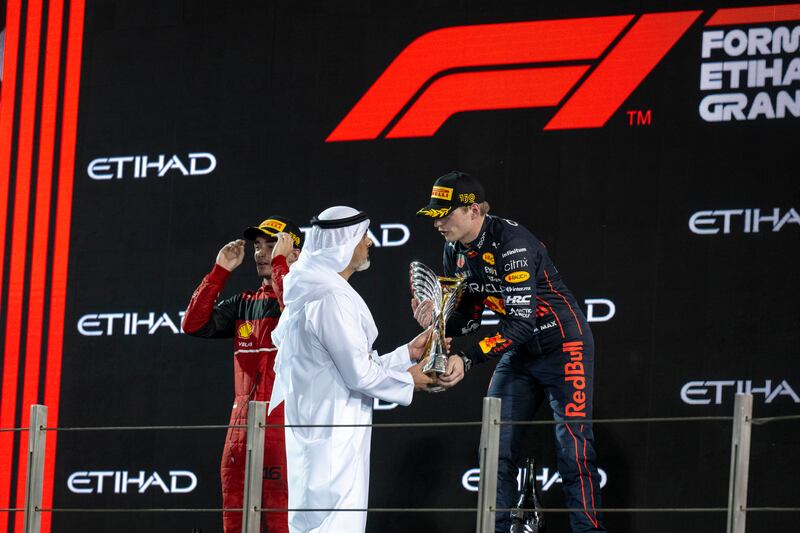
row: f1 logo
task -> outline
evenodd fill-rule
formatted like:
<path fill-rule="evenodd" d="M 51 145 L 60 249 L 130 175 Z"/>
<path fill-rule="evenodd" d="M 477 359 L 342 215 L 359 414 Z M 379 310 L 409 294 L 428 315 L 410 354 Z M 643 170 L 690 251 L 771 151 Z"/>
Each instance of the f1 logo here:
<path fill-rule="evenodd" d="M 551 130 L 602 127 L 701 14 L 699 10 L 676 12 L 449 27 L 426 33 L 413 41 L 391 63 L 327 138 L 326 142 L 364 140 L 432 136 L 455 113 L 470 111 L 561 106 L 544 129 Z M 706 25 L 740 22 L 769 22 L 794 17 L 796 5 L 719 9 Z"/>

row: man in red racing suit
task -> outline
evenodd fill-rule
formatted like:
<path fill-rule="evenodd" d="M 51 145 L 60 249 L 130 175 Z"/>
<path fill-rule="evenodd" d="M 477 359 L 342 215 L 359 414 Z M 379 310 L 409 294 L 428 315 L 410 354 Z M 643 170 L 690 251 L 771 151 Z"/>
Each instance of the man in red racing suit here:
<path fill-rule="evenodd" d="M 234 384 L 235 396 L 230 418 L 230 425 L 247 425 L 248 401 L 269 401 L 275 379 L 273 367 L 276 351 L 270 335 L 276 326 L 283 306 L 282 299 L 283 278 L 288 272 L 288 265 L 298 257 L 302 234 L 296 225 L 283 216 L 271 216 L 256 227 L 247 228 L 243 236 L 254 243 L 254 259 L 263 284 L 255 291 L 247 291 L 216 303 L 230 273 L 242 263 L 245 253 L 245 241 L 241 239 L 228 243 L 219 252 L 212 270 L 203 280 L 192 296 L 182 323 L 184 332 L 192 336 L 207 338 L 234 338 Z M 270 428 L 266 430 L 262 495 L 262 508 L 286 508 L 288 504 L 285 445 L 283 428 Z M 246 449 L 246 429 L 228 428 L 221 463 L 222 502 L 225 509 L 242 508 Z M 262 513 L 261 530 L 271 533 L 288 533 L 287 513 Z M 242 512 L 223 512 L 224 533 L 240 533 L 242 526 Z M 283 406 L 279 406 L 267 417 L 267 424 L 284 424 Z"/>

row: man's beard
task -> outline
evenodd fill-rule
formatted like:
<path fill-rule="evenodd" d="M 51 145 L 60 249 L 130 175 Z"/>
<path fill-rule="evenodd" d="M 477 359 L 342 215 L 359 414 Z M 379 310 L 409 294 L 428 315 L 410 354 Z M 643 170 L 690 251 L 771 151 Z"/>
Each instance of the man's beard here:
<path fill-rule="evenodd" d="M 356 270 L 354 271 L 359 272 L 364 271 L 368 269 L 369 268 L 371 263 L 370 262 L 369 258 L 368 258 L 354 269 Z"/>

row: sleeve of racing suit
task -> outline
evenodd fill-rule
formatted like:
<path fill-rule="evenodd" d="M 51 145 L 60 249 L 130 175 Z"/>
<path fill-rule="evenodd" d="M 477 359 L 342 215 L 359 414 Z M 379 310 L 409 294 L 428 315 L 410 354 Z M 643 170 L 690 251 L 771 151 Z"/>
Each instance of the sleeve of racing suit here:
<path fill-rule="evenodd" d="M 286 257 L 282 255 L 278 255 L 271 260 L 271 284 L 282 311 L 285 307 L 283 299 L 283 282 L 284 278 L 289 271 L 289 267 Z"/>
<path fill-rule="evenodd" d="M 540 257 L 537 250 L 532 249 L 530 243 L 524 240 L 511 240 L 496 251 L 498 277 L 501 279 L 500 286 L 504 313 L 500 313 L 500 325 L 495 333 L 478 341 L 464 349 L 461 353 L 474 364 L 479 364 L 489 359 L 498 357 L 510 350 L 529 341 L 535 335 L 536 321 L 535 307 L 536 303 L 535 283 Z"/>
<path fill-rule="evenodd" d="M 219 265 L 215 264 L 211 272 L 205 277 L 193 294 L 182 322 L 182 328 L 185 333 L 191 336 L 210 338 L 229 338 L 233 336 L 236 322 L 236 312 L 242 295 L 238 295 L 222 301 L 217 304 L 216 301 L 230 273 L 229 271 Z"/>

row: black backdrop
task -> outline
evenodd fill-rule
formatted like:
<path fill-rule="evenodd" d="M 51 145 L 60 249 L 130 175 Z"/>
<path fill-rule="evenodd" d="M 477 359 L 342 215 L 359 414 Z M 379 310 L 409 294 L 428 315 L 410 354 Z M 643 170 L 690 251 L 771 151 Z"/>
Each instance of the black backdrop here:
<path fill-rule="evenodd" d="M 172 330 L 197 283 L 211 267 L 218 248 L 270 214 L 279 211 L 304 222 L 328 205 L 347 204 L 369 211 L 374 235 L 386 245 L 372 249 L 372 268 L 352 279 L 372 309 L 381 332 L 376 347 L 383 352 L 407 341 L 417 331 L 409 311 L 406 272 L 411 259 L 439 266 L 442 244 L 428 222 L 414 218 L 436 176 L 455 168 L 482 179 L 494 213 L 520 221 L 545 242 L 568 285 L 581 301 L 603 299 L 593 308 L 596 352 L 595 418 L 730 415 L 736 390 L 754 388 L 756 416 L 795 414 L 800 403 L 798 279 L 800 188 L 796 180 L 800 81 L 795 77 L 785 86 L 730 88 L 728 73 L 720 90 L 700 90 L 702 63 L 782 58 L 786 68 L 799 51 L 729 57 L 721 50 L 702 58 L 703 31 L 798 26 L 798 20 L 706 27 L 719 6 L 712 2 L 274 2 L 240 2 L 88 0 L 85 15 L 59 417 L 62 426 L 226 423 L 232 392 L 231 342 L 195 340 Z M 697 9 L 697 18 L 602 127 L 544 130 L 560 106 L 456 113 L 433 136 L 326 142 L 327 137 L 401 51 L 428 31 L 454 26 L 654 13 Z M 54 486 L 54 507 L 220 507 L 218 468 L 223 432 L 211 431 L 59 434 Z M 597 425 L 599 465 L 607 475 L 603 503 L 610 507 L 722 507 L 726 506 L 731 425 L 713 423 Z M 373 433 L 371 507 L 462 507 L 475 505 L 477 481 L 467 471 L 477 467 L 478 429 L 376 429 Z M 755 506 L 796 506 L 798 425 L 784 422 L 754 428 L 749 503 Z M 443 395 L 417 396 L 412 407 L 376 410 L 375 422 L 478 420 L 492 365 L 471 371 L 461 386 Z M 53 517 L 53 531 L 222 531 L 218 514 L 64 514 Z M 698 108 L 706 94 L 742 93 L 752 101 L 763 91 L 774 105 L 782 91 L 799 103 L 782 117 L 714 122 L 703 119 Z M 611 531 L 722 531 L 725 513 L 609 514 L 604 520 Z M 367 531 L 472 531 L 474 514 L 371 514 Z M 530 453 L 538 459 L 544 504 L 561 507 L 550 427 L 530 430 Z M 96 472 L 124 472 L 149 478 L 156 472 L 170 489 L 170 471 L 190 471 L 198 484 L 187 494 L 130 484 L 126 493 L 114 493 L 114 475 L 106 476 L 101 494 Z M 189 174 L 176 167 L 138 179 L 132 159 L 123 163 L 121 177 L 95 179 L 117 171 L 116 162 L 104 167 L 103 158 L 177 156 Z M 749 531 L 790 530 L 796 516 L 761 512 L 748 517 Z M 258 285 L 250 255 L 225 288 L 228 295 Z M 564 516 L 548 516 L 554 531 L 567 528 Z M 778 219 L 746 224 L 755 210 Z M 186 487 L 191 476 L 177 474 L 176 488 Z"/>

